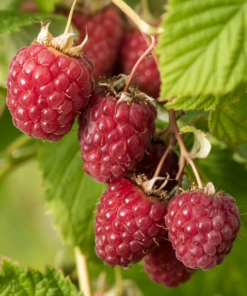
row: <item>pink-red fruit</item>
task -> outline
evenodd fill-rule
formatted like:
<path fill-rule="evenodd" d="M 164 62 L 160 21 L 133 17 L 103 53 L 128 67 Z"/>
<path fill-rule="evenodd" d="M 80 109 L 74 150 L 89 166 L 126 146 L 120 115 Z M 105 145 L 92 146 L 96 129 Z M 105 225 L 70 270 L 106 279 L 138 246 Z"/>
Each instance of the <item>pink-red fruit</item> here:
<path fill-rule="evenodd" d="M 7 84 L 8 91 L 7 104 L 13 117 L 13 122 L 17 128 L 31 137 L 45 139 L 49 141 L 57 141 L 70 131 L 76 117 L 81 109 L 87 105 L 88 101 L 88 96 L 94 87 L 93 68 L 92 62 L 85 56 L 73 58 L 40 44 L 34 44 L 29 47 L 22 48 L 11 61 Z"/>
<path fill-rule="evenodd" d="M 209 270 L 220 264 L 224 261 L 226 255 L 231 252 L 232 246 L 241 227 L 241 223 L 238 208 L 233 197 L 226 193 L 221 193 L 215 196 L 211 196 L 198 190 L 193 192 L 185 192 L 173 197 L 168 207 L 168 213 L 165 219 L 166 227 L 167 225 L 170 240 L 176 252 L 177 258 L 183 262 L 185 266 L 194 269 L 198 269 Z"/>
<path fill-rule="evenodd" d="M 143 53 L 147 50 L 148 46 L 141 33 L 139 32 L 134 32 L 130 33 L 126 33 L 122 41 L 120 53 L 121 53 L 120 58 L 123 73 L 129 75 L 134 66 Z M 144 92 L 150 96 L 154 98 L 158 98 L 160 90 L 160 75 L 154 58 L 152 58 L 143 60 L 137 69 L 135 78 L 133 79 L 133 83 L 138 86 L 140 90 Z"/>
<path fill-rule="evenodd" d="M 152 137 L 155 132 L 155 120 L 157 113 L 155 106 L 148 101 L 128 103 L 123 101 L 119 103 L 113 96 L 107 96 L 105 88 L 100 87 L 95 89 L 92 95 L 88 106 L 79 117 L 79 137 L 84 170 L 91 176 L 99 182 L 108 182 L 115 178 L 123 177 L 127 175 L 143 157 Z"/>
<path fill-rule="evenodd" d="M 131 263 L 137 263 L 160 241 L 162 237 L 167 231 L 164 227 L 164 217 L 167 212 L 166 204 L 152 200 L 139 188 L 126 179 L 121 178 L 111 182 L 101 198 L 100 202 L 97 208 L 97 213 L 95 221 L 95 239 L 96 245 L 95 249 L 97 256 L 103 260 L 107 264 L 113 266 L 118 265 L 127 266 Z"/>
<path fill-rule="evenodd" d="M 74 12 L 72 21 L 79 31 L 80 36 L 84 38 L 86 33 L 86 28 L 88 35 L 88 40 L 83 48 L 83 52 L 90 58 L 91 58 L 95 65 L 95 69 L 94 76 L 96 80 L 101 76 L 108 76 L 112 73 L 113 67 L 117 58 L 118 48 L 119 48 L 122 35 L 122 21 L 117 11 L 114 8 L 110 7 L 101 12 L 94 15 L 85 15 L 78 12 Z"/>
<path fill-rule="evenodd" d="M 159 242 L 159 246 L 154 247 L 150 253 L 144 257 L 143 261 L 145 270 L 149 276 L 155 283 L 163 285 L 168 288 L 175 288 L 189 280 L 192 275 L 194 271 L 188 268 L 180 261 L 176 257 L 175 252 L 172 246 L 171 242 L 165 239 L 163 239 Z"/>

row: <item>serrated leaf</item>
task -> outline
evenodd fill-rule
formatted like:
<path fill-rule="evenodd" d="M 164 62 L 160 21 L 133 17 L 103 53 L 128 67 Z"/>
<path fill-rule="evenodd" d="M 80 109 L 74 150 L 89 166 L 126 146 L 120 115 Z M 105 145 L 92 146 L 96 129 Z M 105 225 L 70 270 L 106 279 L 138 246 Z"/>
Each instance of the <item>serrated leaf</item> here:
<path fill-rule="evenodd" d="M 202 109 L 207 110 L 214 110 L 225 106 L 238 101 L 242 99 L 247 99 L 246 88 L 245 84 L 241 84 L 241 85 L 234 90 L 234 91 L 221 96 L 205 95 L 194 97 L 196 96 L 178 96 L 173 100 L 165 105 L 169 109 L 181 110 L 182 108 L 184 111 L 191 110 L 198 110 Z"/>
<path fill-rule="evenodd" d="M 219 109 L 216 111 L 211 111 L 209 119 L 209 125 L 210 129 L 217 138 L 221 140 L 230 145 L 240 144 L 246 142 L 247 140 L 247 100 L 242 100 L 233 104 L 232 104 L 225 108 Z"/>
<path fill-rule="evenodd" d="M 211 146 L 210 142 L 207 138 L 207 136 L 203 131 L 199 130 L 192 126 L 185 126 L 180 129 L 180 133 L 193 133 L 194 135 L 194 141 L 193 146 L 190 153 L 191 158 L 206 158 L 210 152 L 211 148 Z"/>
<path fill-rule="evenodd" d="M 169 2 L 167 8 L 168 12 L 165 16 L 162 26 L 165 29 L 159 40 L 158 52 L 160 56 L 160 67 L 162 82 L 162 96 L 165 98 L 170 98 L 177 95 L 184 96 L 207 94 L 211 94 L 218 95 L 232 91 L 238 85 L 247 79 L 247 62 L 246 58 L 247 50 L 246 44 L 247 40 L 247 0 L 175 0 Z"/>
<path fill-rule="evenodd" d="M 52 144 L 47 142 L 41 144 L 40 148 L 39 159 L 40 167 L 43 173 L 43 178 L 46 189 L 46 202 L 48 210 L 53 212 L 55 224 L 67 244 L 74 246 L 79 246 L 83 254 L 85 254 L 90 258 L 95 258 L 94 247 L 94 229 L 93 225 L 95 216 L 96 203 L 102 194 L 106 186 L 93 180 L 83 171 L 81 158 L 78 154 L 79 150 L 79 145 L 76 133 L 70 133 L 61 140 Z"/>
<path fill-rule="evenodd" d="M 46 266 L 43 274 L 30 268 L 25 270 L 20 267 L 17 263 L 7 258 L 3 258 L 2 260 L 0 272 L 0 295 L 5 296 L 10 296 L 14 295 L 23 296 L 78 296 L 80 295 L 75 288 L 68 278 L 65 279 L 61 272 L 56 270 L 50 266 Z"/>

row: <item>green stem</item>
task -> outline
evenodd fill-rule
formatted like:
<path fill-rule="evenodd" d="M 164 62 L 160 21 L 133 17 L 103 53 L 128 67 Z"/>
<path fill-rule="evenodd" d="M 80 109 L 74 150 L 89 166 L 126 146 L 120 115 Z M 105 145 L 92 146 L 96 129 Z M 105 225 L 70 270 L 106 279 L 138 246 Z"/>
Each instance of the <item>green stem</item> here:
<path fill-rule="evenodd" d="M 66 27 L 64 32 L 65 34 L 70 32 L 71 23 L 74 10 L 77 0 L 74 0 L 70 10 L 69 16 L 68 18 Z"/>
<path fill-rule="evenodd" d="M 77 269 L 79 284 L 81 292 L 83 292 L 85 296 L 91 296 L 93 295 L 92 292 L 90 280 L 89 270 L 88 266 L 88 262 L 86 256 L 82 254 L 78 246 L 75 249 L 75 253 Z"/>
<path fill-rule="evenodd" d="M 14 151 L 16 150 L 19 149 L 24 146 L 32 140 L 34 139 L 30 137 L 28 137 L 28 136 L 24 134 L 19 137 L 14 141 L 7 147 L 6 152 L 9 157 L 12 157 L 13 150 Z"/>
<path fill-rule="evenodd" d="M 115 266 L 114 269 L 115 276 L 117 289 L 117 295 L 115 296 L 122 296 L 123 294 L 123 282 L 122 277 L 121 270 L 119 266 Z"/>

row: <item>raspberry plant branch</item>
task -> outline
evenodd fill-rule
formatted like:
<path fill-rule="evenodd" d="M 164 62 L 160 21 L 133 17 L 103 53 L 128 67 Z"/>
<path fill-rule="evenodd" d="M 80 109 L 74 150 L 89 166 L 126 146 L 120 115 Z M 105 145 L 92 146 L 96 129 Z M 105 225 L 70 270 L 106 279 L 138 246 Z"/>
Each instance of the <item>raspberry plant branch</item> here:
<path fill-rule="evenodd" d="M 148 48 L 141 56 L 136 63 L 133 68 L 130 75 L 129 76 L 128 80 L 125 87 L 124 92 L 127 92 L 128 89 L 135 74 L 135 73 L 137 70 L 142 61 L 152 52 L 155 47 L 155 39 L 152 35 L 151 40 L 152 40 L 151 44 Z"/>
<path fill-rule="evenodd" d="M 117 295 L 115 296 L 122 296 L 123 294 L 123 281 L 120 267 L 119 266 L 115 266 L 114 269 L 115 276 L 117 289 Z"/>
<path fill-rule="evenodd" d="M 168 155 L 173 147 L 175 139 L 174 140 L 174 136 L 173 136 L 171 141 L 170 142 L 170 143 L 167 148 L 162 157 L 160 160 L 160 161 L 153 176 L 153 178 L 154 178 L 158 177 L 164 163 Z"/>
<path fill-rule="evenodd" d="M 150 25 L 143 21 L 135 11 L 126 3 L 122 0 L 110 0 L 123 11 L 136 25 L 139 29 L 140 31 L 149 36 L 153 36 L 161 34 L 163 31 L 163 29 L 159 27 L 154 27 Z"/>
<path fill-rule="evenodd" d="M 169 109 L 170 124 L 173 131 L 178 142 L 180 148 L 181 154 L 180 165 L 180 169 L 177 175 L 176 180 L 179 180 L 183 172 L 184 165 L 183 164 L 186 160 L 191 166 L 197 181 L 198 185 L 199 188 L 203 188 L 202 182 L 200 176 L 196 167 L 192 159 L 191 158 L 189 153 L 186 148 L 182 138 L 179 132 L 179 131 L 176 120 L 175 112 L 172 108 L 170 111 Z"/>
<path fill-rule="evenodd" d="M 34 144 L 27 146 L 26 145 L 33 139 L 25 135 L 23 135 L 18 138 L 6 148 L 5 153 L 5 158 L 1 159 L 0 160 L 0 181 L 13 169 L 18 165 L 24 162 L 33 158 L 37 155 L 37 151 L 38 149 L 36 144 Z"/>
<path fill-rule="evenodd" d="M 88 262 L 86 256 L 82 254 L 78 246 L 75 248 L 75 252 L 77 271 L 80 289 L 83 293 L 83 295 L 88 296 L 93 296 L 91 286 L 89 273 Z"/>

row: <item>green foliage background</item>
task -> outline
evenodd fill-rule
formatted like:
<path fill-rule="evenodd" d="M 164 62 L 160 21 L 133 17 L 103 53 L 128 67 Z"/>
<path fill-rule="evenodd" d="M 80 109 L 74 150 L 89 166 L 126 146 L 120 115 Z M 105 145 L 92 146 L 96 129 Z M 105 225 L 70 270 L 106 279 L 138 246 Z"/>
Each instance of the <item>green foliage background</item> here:
<path fill-rule="evenodd" d="M 231 254 L 222 265 L 209 272 L 198 271 L 189 282 L 174 290 L 166 290 L 162 287 L 152 283 L 144 271 L 141 263 L 121 272 L 123 277 L 135 281 L 144 295 L 225 295 L 246 295 L 247 287 L 246 277 L 247 271 L 247 257 L 245 253 L 247 246 L 247 216 L 247 194 L 247 138 L 246 55 L 247 0 L 171 0 L 166 7 L 167 13 L 162 25 L 166 29 L 159 39 L 158 53 L 161 57 L 160 69 L 162 78 L 162 98 L 177 97 L 167 104 L 167 108 L 182 109 L 186 110 L 186 115 L 179 120 L 179 127 L 192 124 L 207 133 L 213 148 L 206 159 L 199 159 L 195 161 L 204 182 L 212 181 L 218 189 L 224 190 L 234 196 L 242 214 L 242 228 Z M 12 124 L 11 117 L 5 105 L 6 92 L 5 85 L 9 62 L 19 48 L 29 45 L 39 31 L 39 25 L 30 16 L 43 20 L 48 18 L 52 21 L 51 30 L 54 35 L 59 35 L 66 21 L 64 17 L 52 14 L 59 0 L 35 0 L 40 11 L 30 14 L 22 14 L 17 11 L 22 4 L 21 0 L 3 0 L 0 4 L 0 167 L 11 167 L 5 177 L 0 180 L 0 254 L 19 261 L 22 267 L 30 266 L 41 271 L 47 263 L 57 268 L 62 268 L 65 275 L 69 274 L 76 285 L 75 266 L 73 249 L 76 244 L 89 259 L 91 277 L 95 283 L 101 271 L 106 271 L 108 284 L 113 284 L 115 280 L 113 269 L 102 264 L 94 255 L 94 245 L 93 224 L 95 205 L 106 186 L 95 182 L 82 171 L 80 158 L 77 154 L 79 147 L 77 140 L 76 125 L 68 136 L 57 143 L 48 143 L 32 140 L 22 143 L 20 150 L 22 156 L 16 160 L 10 152 L 19 143 L 21 134 Z M 0 295 L 6 288 L 7 279 L 15 279 L 18 283 L 20 274 L 26 276 L 23 270 L 7 260 L 0 274 Z M 54 295 L 77 295 L 76 290 L 54 271 L 47 276 L 50 282 L 59 278 L 62 287 L 66 287 L 64 294 L 50 294 Z M 159 112 L 157 123 L 159 127 L 167 127 L 167 110 L 163 107 Z M 168 1 L 154 1 L 150 0 L 150 7 L 155 16 L 161 13 L 160 7 Z M 46 279 L 46 271 L 38 276 L 40 280 L 32 283 L 36 285 Z M 186 172 L 189 179 L 193 180 L 194 176 L 188 166 Z M 133 7 L 140 1 L 134 0 L 125 1 Z M 187 134 L 183 139 L 188 146 L 191 140 Z M 27 160 L 31 154 L 31 160 Z"/>

